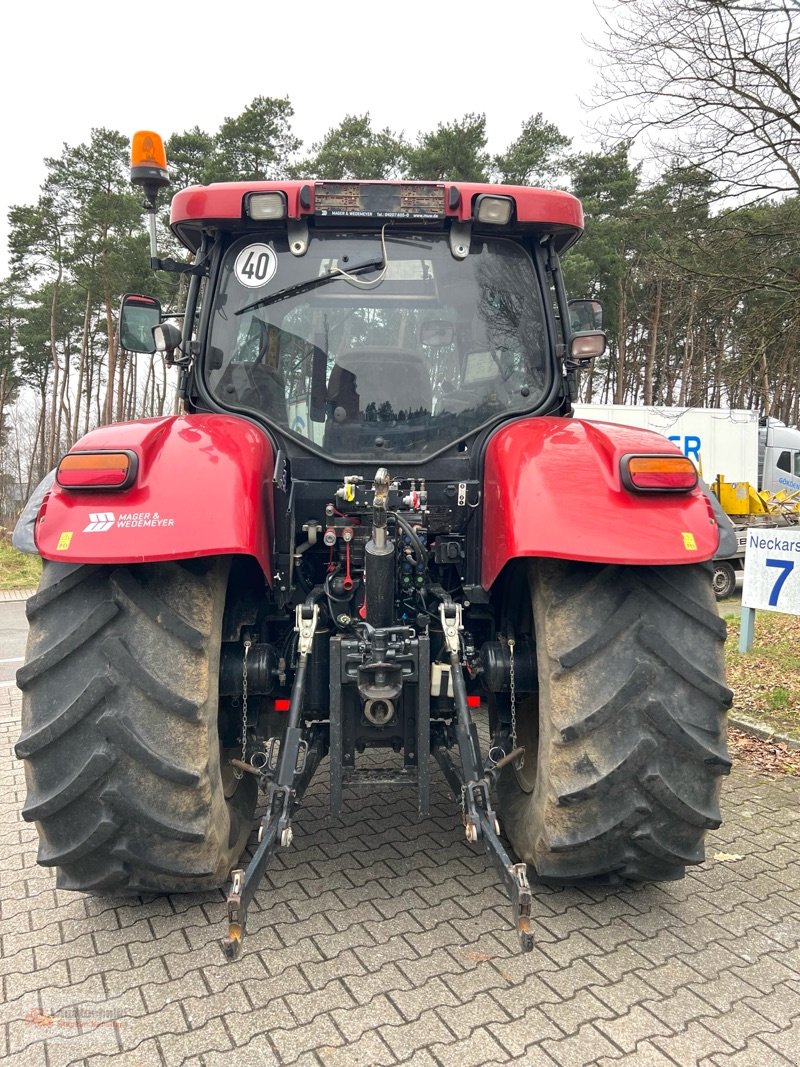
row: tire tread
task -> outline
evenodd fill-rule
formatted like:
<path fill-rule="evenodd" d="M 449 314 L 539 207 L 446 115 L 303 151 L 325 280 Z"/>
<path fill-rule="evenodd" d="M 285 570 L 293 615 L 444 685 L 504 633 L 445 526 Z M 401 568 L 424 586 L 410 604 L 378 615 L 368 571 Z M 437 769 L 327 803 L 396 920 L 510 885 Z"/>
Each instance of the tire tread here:
<path fill-rule="evenodd" d="M 503 827 L 518 855 L 547 883 L 580 884 L 593 881 L 670 880 L 681 876 L 687 864 L 702 862 L 704 832 L 720 826 L 719 780 L 732 766 L 725 742 L 725 714 L 733 695 L 724 682 L 722 646 L 726 630 L 716 611 L 709 567 L 625 567 L 538 559 L 530 565 L 533 620 L 539 667 L 538 756 L 525 755 L 536 763 L 535 779 L 525 787 L 512 767 L 505 768 L 498 783 L 498 807 Z"/>
<path fill-rule="evenodd" d="M 18 674 L 23 691 L 23 726 L 15 753 L 24 760 L 28 793 L 22 817 L 36 822 L 40 840 L 38 862 L 56 869 L 59 888 L 89 892 L 185 892 L 222 886 L 246 844 L 256 798 L 255 782 L 249 776 L 231 799 L 223 791 L 217 735 L 217 683 L 228 560 L 211 558 L 186 566 L 177 562 L 119 567 L 73 566 L 45 561 L 40 589 L 28 603 L 30 626 L 27 660 Z"/>

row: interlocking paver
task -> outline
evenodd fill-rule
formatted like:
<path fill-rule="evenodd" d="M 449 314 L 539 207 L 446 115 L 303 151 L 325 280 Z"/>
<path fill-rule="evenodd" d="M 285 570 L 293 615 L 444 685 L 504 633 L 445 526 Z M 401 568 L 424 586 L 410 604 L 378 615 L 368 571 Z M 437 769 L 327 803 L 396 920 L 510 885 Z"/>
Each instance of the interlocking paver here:
<path fill-rule="evenodd" d="M 440 1043 L 455 1044 L 455 1037 L 436 1012 L 431 1009 L 421 1015 L 417 1020 L 392 1026 L 381 1027 L 381 1034 L 399 1061 L 407 1059 L 419 1050 L 432 1049 Z"/>
<path fill-rule="evenodd" d="M 312 1023 L 285 1029 L 279 1028 L 270 1032 L 270 1047 L 277 1051 L 280 1063 L 293 1063 L 304 1053 L 312 1051 L 345 1046 L 347 1042 L 335 1025 L 330 1017 L 322 1016 Z"/>
<path fill-rule="evenodd" d="M 711 1012 L 708 1003 L 691 990 L 687 988 L 680 988 L 667 998 L 654 1000 L 645 1000 L 644 1007 L 672 1030 L 678 1030 L 685 1026 L 686 1022 L 704 1017 Z"/>
<path fill-rule="evenodd" d="M 604 1057 L 597 1061 L 596 1067 L 676 1067 L 675 1061 L 659 1050 L 648 1041 L 641 1041 L 634 1051 L 625 1055 L 624 1060 Z"/>
<path fill-rule="evenodd" d="M 535 1041 L 537 1043 L 548 1037 L 558 1040 L 563 1036 L 564 1032 L 536 1006 L 527 1006 L 519 1017 L 506 1021 L 491 1022 L 488 1028 L 506 1050 L 514 1056 L 524 1054 Z"/>
<path fill-rule="evenodd" d="M 794 1021 L 800 1019 L 800 996 L 795 988 L 791 988 L 788 984 L 774 989 L 769 996 L 755 996 L 742 1000 L 739 1006 L 739 1010 L 751 1008 L 765 1018 L 776 1024 L 778 1029 L 782 1029 Z"/>
<path fill-rule="evenodd" d="M 711 1058 L 711 1063 L 716 1067 L 770 1067 L 796 1067 L 798 1061 L 795 1048 L 795 1055 L 791 1060 L 776 1055 L 775 1051 L 764 1044 L 760 1038 L 755 1038 L 750 1040 L 747 1047 L 731 1055 L 716 1055 Z"/>
<path fill-rule="evenodd" d="M 390 991 L 389 998 L 406 1021 L 413 1021 L 432 1005 L 436 1005 L 442 1015 L 446 1017 L 451 1029 L 455 1029 L 451 1022 L 451 1013 L 449 1009 L 457 1007 L 462 1003 L 449 987 L 439 978 L 433 978 L 422 987 L 403 988 L 399 986 Z"/>
<path fill-rule="evenodd" d="M 368 1030 L 375 1028 L 376 1019 L 381 1019 L 384 1025 L 393 1026 L 401 1026 L 404 1022 L 403 1017 L 388 995 L 381 993 L 372 998 L 367 1004 L 357 1005 L 343 1009 L 337 1009 L 330 1013 L 338 1028 L 348 1040 L 355 1040 Z"/>
<path fill-rule="evenodd" d="M 798 977 L 798 972 L 785 964 L 782 960 L 770 955 L 764 955 L 747 964 L 741 963 L 729 967 L 731 973 L 745 980 L 763 994 L 769 994 L 777 987 Z"/>
<path fill-rule="evenodd" d="M 588 989 L 582 989 L 577 992 L 573 998 L 550 1004 L 546 1003 L 541 1005 L 541 1009 L 558 1027 L 564 1034 L 568 1035 L 577 1031 L 583 1023 L 594 1021 L 598 1019 L 612 1019 L 615 1013 Z"/>
<path fill-rule="evenodd" d="M 392 1065 L 396 1063 L 396 1058 L 376 1029 L 365 1033 L 357 1040 L 339 1048 L 318 1049 L 316 1054 L 323 1067 L 381 1067 L 381 1065 Z"/>
<path fill-rule="evenodd" d="M 657 1037 L 653 1039 L 653 1044 L 673 1059 L 676 1064 L 696 1064 L 716 1053 L 731 1053 L 736 1050 L 730 1044 L 699 1022 L 695 1021 L 689 1023 L 685 1029 L 678 1033 L 674 1033 L 666 1037 Z"/>
<path fill-rule="evenodd" d="M 562 1067 L 585 1067 L 603 1056 L 613 1056 L 619 1053 L 619 1049 L 614 1045 L 592 1024 L 585 1024 L 577 1032 L 558 1041 L 547 1039 L 542 1042 L 542 1048 Z"/>
<path fill-rule="evenodd" d="M 342 980 L 338 979 L 333 979 L 322 988 L 299 994 L 289 994 L 285 996 L 286 1003 L 291 1013 L 299 1023 L 303 1024 L 335 1009 L 350 1009 L 358 1006 L 353 996 Z M 273 1008 L 272 1001 L 268 1009 L 271 1018 Z"/>
<path fill-rule="evenodd" d="M 431 1050 L 443 1067 L 483 1067 L 487 1061 L 503 1054 L 503 1049 L 489 1031 L 480 1026 L 469 1034 L 469 1042 L 462 1042 L 458 1044 L 432 1045 Z"/>
<path fill-rule="evenodd" d="M 728 971 L 720 973 L 715 981 L 705 982 L 690 982 L 687 988 L 695 993 L 714 1009 L 721 1012 L 728 1012 L 733 1005 L 747 997 L 757 995 L 757 990 L 742 978 Z"/>
<path fill-rule="evenodd" d="M 0 1054 L 19 1067 L 289 1067 L 459 1067 L 519 1063 L 529 1067 L 611 1066 L 638 1067 L 797 1067 L 800 991 L 800 818 L 800 781 L 764 780 L 738 767 L 722 790 L 726 823 L 709 837 L 709 861 L 682 882 L 621 889 L 562 889 L 534 886 L 534 952 L 517 954 L 507 905 L 483 853 L 463 845 L 457 814 L 439 777 L 434 777 L 432 819 L 416 822 L 413 799 L 397 794 L 364 803 L 349 795 L 341 819 L 329 816 L 324 776 L 313 785 L 298 816 L 295 847 L 280 854 L 251 911 L 245 955 L 237 965 L 226 964 L 218 948 L 226 909 L 221 891 L 177 898 L 92 898 L 55 891 L 53 871 L 35 867 L 36 835 L 17 815 L 24 792 L 22 770 L 9 752 L 19 726 L 0 722 L 4 745 L 1 772 L 13 785 L 4 793 L 2 914 Z M 74 1028 L 75 1010 L 103 1025 Z M 715 852 L 742 854 L 742 861 L 716 862 Z M 19 694 L 6 692 L 13 715 L 18 714 Z M 39 1016 L 49 1012 L 53 1021 L 48 1032 Z"/>
<path fill-rule="evenodd" d="M 703 1022 L 706 1027 L 726 1040 L 733 1048 L 740 1049 L 745 1048 L 753 1037 L 777 1032 L 781 1029 L 781 1025 L 764 1017 L 745 1002 L 740 1002 L 727 1013 L 704 1018 Z M 795 998 L 795 1007 L 798 1007 Z M 771 1004 L 773 998 L 769 998 Z"/>
<path fill-rule="evenodd" d="M 230 1049 L 232 1045 L 229 1035 L 221 1019 L 213 1018 L 201 1026 L 180 1032 L 165 1031 L 159 1034 L 157 1042 L 161 1050 L 164 1062 L 174 1064 L 182 1064 L 189 1056 L 212 1051 L 218 1052 Z M 276 1067 L 279 1061 L 276 1056 L 273 1061 Z"/>
<path fill-rule="evenodd" d="M 800 1021 L 775 1034 L 763 1034 L 759 1039 L 776 1054 L 784 1057 L 796 1067 L 797 1057 L 797 1051 L 800 1046 Z"/>
<path fill-rule="evenodd" d="M 558 995 L 566 999 L 570 998 L 576 990 L 596 985 L 605 985 L 616 980 L 597 969 L 605 964 L 604 957 L 600 954 L 592 955 L 592 962 L 581 959 L 574 962 L 569 966 L 553 970 L 542 970 L 538 972 L 540 978 Z M 596 963 L 598 967 L 592 965 Z"/>
<path fill-rule="evenodd" d="M 667 1036 L 673 1032 L 673 1027 L 667 1024 L 651 1010 L 652 1004 L 634 1005 L 624 1014 L 613 1019 L 600 1019 L 595 1022 L 597 1029 L 604 1034 L 617 1046 L 627 1054 L 633 1053 L 641 1041 L 659 1036 Z"/>
<path fill-rule="evenodd" d="M 164 1063 L 161 1050 L 154 1039 L 148 1039 L 137 1045 L 134 1049 L 118 1051 L 110 1055 L 104 1054 L 94 1054 L 86 1058 L 81 1067 L 148 1067 L 152 1064 L 159 1065 Z M 77 1065 L 70 1065 L 70 1067 L 77 1067 Z"/>

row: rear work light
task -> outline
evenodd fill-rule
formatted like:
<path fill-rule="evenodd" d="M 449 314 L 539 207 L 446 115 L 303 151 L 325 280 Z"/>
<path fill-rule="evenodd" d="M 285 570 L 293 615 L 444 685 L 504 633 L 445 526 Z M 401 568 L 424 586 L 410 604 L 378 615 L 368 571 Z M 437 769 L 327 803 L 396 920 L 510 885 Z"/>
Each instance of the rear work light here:
<path fill-rule="evenodd" d="M 686 457 L 662 454 L 626 455 L 621 458 L 621 475 L 623 483 L 629 490 L 641 492 L 687 492 L 695 488 L 698 482 L 697 471 L 692 461 Z"/>
<path fill-rule="evenodd" d="M 250 194 L 246 199 L 246 209 L 250 218 L 261 221 L 265 221 L 284 218 L 287 212 L 286 199 L 283 193 L 279 192 L 258 194 Z"/>
<path fill-rule="evenodd" d="M 475 204 L 475 216 L 478 222 L 496 225 L 507 225 L 510 221 L 514 205 L 514 201 L 509 197 L 484 194 L 477 197 Z"/>
<path fill-rule="evenodd" d="M 138 463 L 136 454 L 130 450 L 109 452 L 75 452 L 67 454 L 61 461 L 57 469 L 56 480 L 60 487 L 73 490 L 122 490 L 127 488 L 134 482 Z"/>

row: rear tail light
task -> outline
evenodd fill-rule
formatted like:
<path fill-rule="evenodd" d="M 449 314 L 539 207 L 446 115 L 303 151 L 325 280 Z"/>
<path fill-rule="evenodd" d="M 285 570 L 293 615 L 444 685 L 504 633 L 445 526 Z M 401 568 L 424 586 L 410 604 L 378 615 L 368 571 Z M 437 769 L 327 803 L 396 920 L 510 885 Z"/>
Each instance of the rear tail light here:
<path fill-rule="evenodd" d="M 697 472 L 692 460 L 682 456 L 656 454 L 654 455 L 625 455 L 621 461 L 621 473 L 623 484 L 630 490 L 639 492 L 687 492 L 695 488 L 698 482 Z"/>
<path fill-rule="evenodd" d="M 286 712 L 290 710 L 291 701 L 289 699 L 281 698 L 276 698 L 274 701 L 274 710 L 277 712 Z"/>
<path fill-rule="evenodd" d="M 137 455 L 133 452 L 128 450 L 112 452 L 72 452 L 64 457 L 57 468 L 56 481 L 61 488 L 76 490 L 121 490 L 129 487 L 134 481 L 137 468 Z"/>

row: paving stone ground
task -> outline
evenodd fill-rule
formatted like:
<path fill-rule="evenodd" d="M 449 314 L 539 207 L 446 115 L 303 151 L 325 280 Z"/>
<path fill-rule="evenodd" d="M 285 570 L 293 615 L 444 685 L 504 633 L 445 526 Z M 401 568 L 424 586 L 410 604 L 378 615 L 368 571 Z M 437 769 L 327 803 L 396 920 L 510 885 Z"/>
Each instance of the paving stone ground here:
<path fill-rule="evenodd" d="M 328 815 L 324 764 L 297 819 L 294 847 L 279 854 L 251 910 L 245 954 L 239 964 L 226 963 L 219 948 L 225 913 L 223 892 L 183 897 L 115 899 L 55 891 L 53 871 L 35 866 L 36 832 L 18 815 L 24 799 L 24 774 L 11 749 L 19 731 L 19 694 L 13 689 L 0 690 L 2 841 L 0 872 L 0 1059 L 16 1067 L 286 1067 L 391 1067 L 482 1067 L 511 1063 L 542 1067 L 701 1067 L 795 1067 L 800 1061 L 800 781 L 764 779 L 739 766 L 724 785 L 724 826 L 709 836 L 709 860 L 679 882 L 621 890 L 536 889 L 533 908 L 537 944 L 532 954 L 518 955 L 507 902 L 484 855 L 464 844 L 457 809 L 436 772 L 431 818 L 416 822 L 413 798 L 395 790 L 375 795 L 369 803 L 351 797 L 339 819 Z"/>

